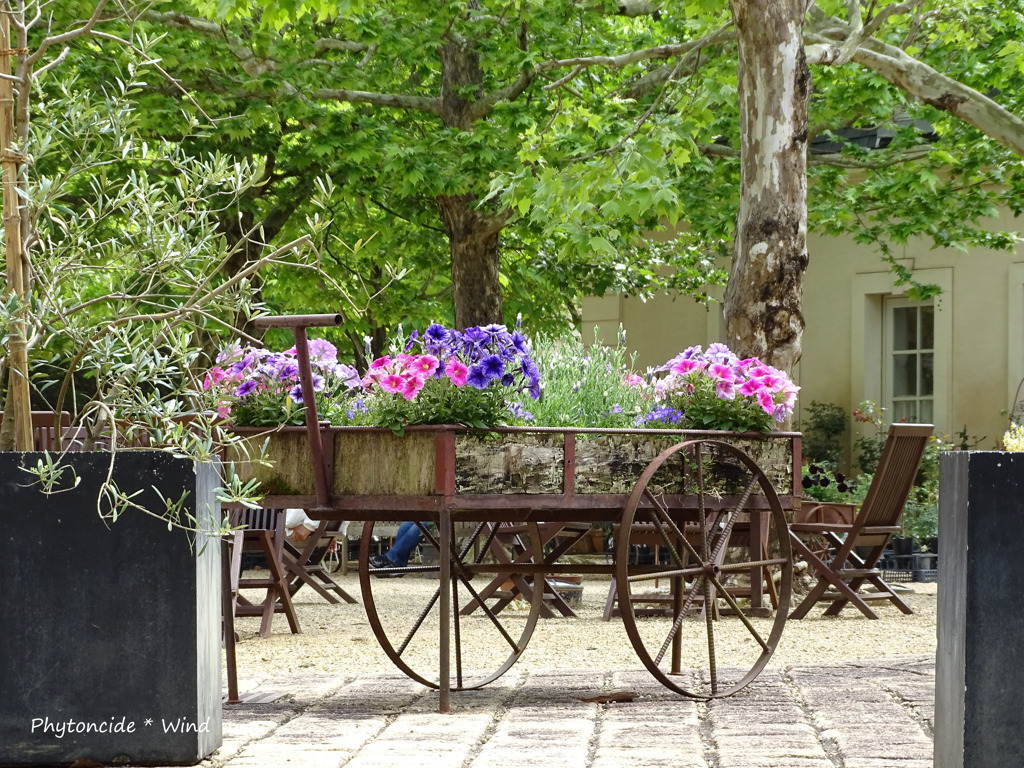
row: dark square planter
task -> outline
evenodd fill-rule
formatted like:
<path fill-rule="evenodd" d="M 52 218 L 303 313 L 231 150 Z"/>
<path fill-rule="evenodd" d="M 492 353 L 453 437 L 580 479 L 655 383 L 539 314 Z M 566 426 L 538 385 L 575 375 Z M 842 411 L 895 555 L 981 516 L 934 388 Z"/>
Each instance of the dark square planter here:
<path fill-rule="evenodd" d="M 994 452 L 946 452 L 940 456 L 938 583 L 938 641 L 936 665 L 935 736 L 934 768 L 1003 768 L 1022 765 L 1021 733 L 1024 726 L 1020 698 L 1024 685 L 1024 615 L 1019 608 L 1019 598 L 1024 580 L 1024 558 L 1020 549 L 1024 536 L 1024 453 Z"/>
<path fill-rule="evenodd" d="M 220 547 L 180 529 L 169 530 L 165 521 L 132 509 L 113 522 L 100 519 L 97 509 L 99 487 L 109 468 L 111 453 L 70 453 L 61 460 L 81 479 L 78 487 L 46 496 L 21 467 L 35 465 L 43 453 L 0 453 L 0 536 L 5 578 L 0 594 L 4 649 L 0 656 L 0 765 L 60 764 L 86 758 L 105 764 L 195 764 L 221 745 Z M 129 451 L 116 454 L 113 479 L 124 492 L 142 491 L 134 501 L 154 511 L 164 509 L 154 487 L 175 501 L 187 490 L 186 511 L 199 519 L 218 520 L 221 512 L 214 495 L 218 480 L 215 468 L 158 451 Z M 65 470 L 63 487 L 70 487 L 70 470 Z"/>

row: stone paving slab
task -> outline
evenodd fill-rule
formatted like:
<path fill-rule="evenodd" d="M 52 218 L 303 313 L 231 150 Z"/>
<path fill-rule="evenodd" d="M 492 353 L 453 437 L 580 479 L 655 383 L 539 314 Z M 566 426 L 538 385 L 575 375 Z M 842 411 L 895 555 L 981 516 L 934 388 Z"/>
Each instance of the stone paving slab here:
<path fill-rule="evenodd" d="M 725 768 L 932 768 L 934 709 L 934 659 L 920 656 L 897 656 L 824 667 L 799 667 L 765 670 L 747 689 L 729 698 L 706 702 L 687 699 L 660 686 L 645 670 L 584 670 L 524 673 L 513 670 L 483 690 L 453 694 L 453 714 L 437 714 L 437 695 L 396 672 L 359 677 L 305 676 L 243 681 L 243 692 L 275 692 L 288 694 L 271 703 L 224 706 L 224 746 L 202 764 L 203 768 L 409 768 Z M 603 704 L 581 701 L 604 692 L 623 689 L 636 692 L 634 701 Z"/>

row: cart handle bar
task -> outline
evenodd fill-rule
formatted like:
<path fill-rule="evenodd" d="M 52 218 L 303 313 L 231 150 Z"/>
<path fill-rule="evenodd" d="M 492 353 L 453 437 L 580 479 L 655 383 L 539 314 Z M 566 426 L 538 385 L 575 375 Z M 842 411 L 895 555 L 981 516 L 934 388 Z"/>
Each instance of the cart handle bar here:
<path fill-rule="evenodd" d="M 341 326 L 343 321 L 341 314 L 317 314 L 309 315 L 266 316 L 253 319 L 254 326 L 261 329 L 274 328 L 299 328 Z"/>

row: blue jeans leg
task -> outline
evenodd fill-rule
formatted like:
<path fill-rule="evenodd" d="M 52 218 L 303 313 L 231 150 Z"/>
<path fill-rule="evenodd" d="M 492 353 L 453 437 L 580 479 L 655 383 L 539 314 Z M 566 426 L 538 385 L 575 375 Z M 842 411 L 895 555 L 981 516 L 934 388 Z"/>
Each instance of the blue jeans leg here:
<path fill-rule="evenodd" d="M 414 522 L 403 522 L 399 527 L 392 546 L 385 555 L 396 567 L 405 567 L 408 563 L 409 559 L 416 547 L 423 538 L 422 533 Z"/>

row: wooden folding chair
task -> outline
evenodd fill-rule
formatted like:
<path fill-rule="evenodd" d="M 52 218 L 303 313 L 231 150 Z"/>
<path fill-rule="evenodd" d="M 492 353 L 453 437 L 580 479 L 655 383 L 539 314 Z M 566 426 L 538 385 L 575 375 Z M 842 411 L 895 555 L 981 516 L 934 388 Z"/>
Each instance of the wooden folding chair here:
<path fill-rule="evenodd" d="M 526 602 L 533 599 L 533 581 L 531 577 L 512 571 L 498 574 L 477 593 L 483 602 L 492 597 L 498 601 L 489 607 L 492 613 L 496 615 L 521 595 Z M 589 523 L 565 523 L 539 523 L 541 546 L 544 550 L 543 561 L 547 564 L 554 563 L 578 541 L 589 532 L 591 527 Z M 525 531 L 525 527 L 511 526 L 500 529 L 491 548 L 491 553 L 497 562 L 513 565 L 530 563 L 532 558 L 528 548 L 518 540 Z M 556 590 L 549 578 L 543 581 L 543 602 L 540 613 L 541 618 L 554 618 L 553 608 L 566 617 L 577 617 L 575 611 Z M 474 598 L 460 611 L 461 615 L 469 615 L 480 607 L 480 601 Z"/>
<path fill-rule="evenodd" d="M 815 585 L 789 618 L 802 619 L 818 601 L 830 603 L 823 615 L 836 616 L 848 604 L 855 605 L 867 618 L 876 619 L 880 617 L 868 606 L 867 601 L 889 601 L 905 614 L 913 614 L 912 610 L 882 578 L 877 564 L 891 537 L 900 531 L 900 519 L 933 429 L 931 424 L 892 424 L 878 464 L 863 503 L 852 522 L 835 522 L 836 517 L 825 515 L 818 521 L 794 522 L 789 527 L 794 554 L 804 557 L 818 578 Z M 867 583 L 877 591 L 865 593 L 858 592 Z M 821 541 L 826 545 L 824 549 L 814 544 Z"/>
<path fill-rule="evenodd" d="M 287 573 L 289 594 L 293 597 L 304 584 L 308 586 L 333 605 L 343 601 L 354 604 L 358 601 L 334 581 L 324 562 L 333 542 L 344 548 L 348 545 L 347 534 L 341 531 L 342 521 L 321 521 L 321 522 L 301 546 L 286 539 L 283 546 L 283 560 Z"/>
<path fill-rule="evenodd" d="M 234 616 L 261 616 L 259 635 L 265 638 L 270 632 L 274 613 L 284 613 L 292 633 L 301 633 L 298 619 L 293 606 L 283 563 L 284 533 L 285 514 L 283 510 L 274 509 L 232 510 L 231 517 L 231 528 L 243 527 L 232 533 L 230 581 L 231 597 L 231 608 Z M 268 571 L 268 577 L 241 577 L 242 554 L 246 551 L 261 552 L 264 556 Z M 238 593 L 246 589 L 264 589 L 267 595 L 261 603 L 253 603 Z"/>
<path fill-rule="evenodd" d="M 749 615 L 770 615 L 770 611 L 762 605 L 763 591 L 767 592 L 774 609 L 778 604 L 778 594 L 769 571 L 757 568 L 763 583 L 760 589 L 755 585 L 727 587 L 732 597 L 750 599 L 754 604 L 743 612 Z M 670 588 L 667 592 L 653 592 L 634 595 L 631 600 L 634 616 L 673 616 L 674 596 Z M 656 562 L 665 543 L 657 528 L 652 523 L 633 523 L 629 542 L 647 546 L 652 551 Z M 730 537 L 729 546 L 721 550 L 718 559 L 719 566 L 724 563 L 729 549 L 734 547 L 751 548 L 752 530 L 749 522 L 745 521 L 736 524 Z M 610 583 L 602 618 L 606 621 L 619 614 L 617 579 L 613 576 Z M 769 519 L 767 513 L 759 516 L 760 534 L 753 546 L 760 550 L 762 559 L 768 559 L 767 544 L 769 532 Z M 698 548 L 700 539 L 695 524 L 691 523 L 684 526 L 684 535 Z M 703 598 L 698 595 L 693 602 L 693 610 L 699 609 L 703 615 Z M 620 526 L 614 525 L 613 534 L 617 539 L 620 534 Z M 678 552 L 684 551 L 681 543 L 673 542 Z M 716 603 L 713 615 L 717 618 L 719 608 Z"/>

